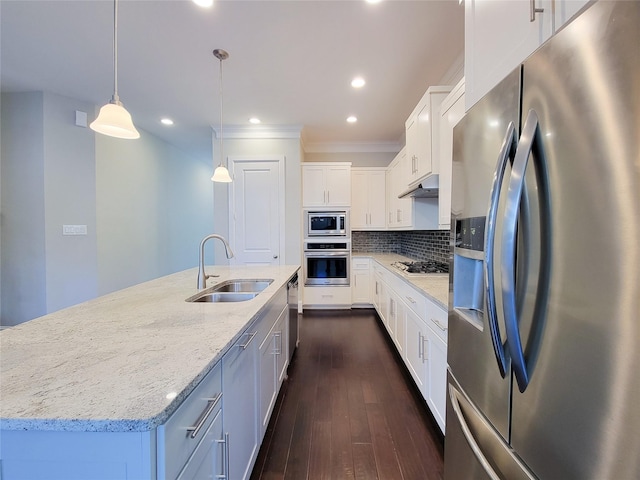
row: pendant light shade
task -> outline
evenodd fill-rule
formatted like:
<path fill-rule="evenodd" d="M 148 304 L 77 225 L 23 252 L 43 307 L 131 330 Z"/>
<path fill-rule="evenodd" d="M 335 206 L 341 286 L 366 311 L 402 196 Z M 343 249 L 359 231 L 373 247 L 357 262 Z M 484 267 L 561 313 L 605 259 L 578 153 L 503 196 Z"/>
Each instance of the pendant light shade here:
<path fill-rule="evenodd" d="M 225 166 L 219 165 L 215 170 L 211 180 L 215 182 L 228 183 L 232 182 L 232 178 L 230 176 L 229 172 Z"/>
<path fill-rule="evenodd" d="M 100 110 L 98 117 L 90 124 L 90 128 L 95 131 L 102 134 L 114 137 L 126 139 L 138 139 L 140 135 L 133 123 L 131 116 L 119 100 L 117 88 L 117 22 L 118 0 L 114 0 L 114 35 L 113 39 L 114 65 L 114 93 L 109 103 L 105 104 Z"/>
<path fill-rule="evenodd" d="M 218 167 L 215 169 L 214 174 L 211 178 L 212 182 L 228 183 L 232 182 L 232 179 L 227 168 L 224 163 L 223 140 L 223 77 L 222 62 L 230 56 L 225 50 L 219 49 L 213 50 L 213 55 L 220 60 L 220 138 L 220 159 Z"/>
<path fill-rule="evenodd" d="M 131 116 L 128 111 L 124 108 L 120 102 L 115 103 L 113 101 L 101 107 L 98 117 L 90 124 L 90 128 L 99 133 L 110 136 L 126 139 L 136 139 L 141 136 L 133 124 Z"/>

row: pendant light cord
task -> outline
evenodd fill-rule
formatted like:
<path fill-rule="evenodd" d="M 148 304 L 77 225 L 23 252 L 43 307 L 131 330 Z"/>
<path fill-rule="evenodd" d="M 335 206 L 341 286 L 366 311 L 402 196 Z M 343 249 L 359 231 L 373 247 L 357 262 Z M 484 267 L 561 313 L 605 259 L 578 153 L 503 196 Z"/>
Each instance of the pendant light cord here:
<path fill-rule="evenodd" d="M 120 104 L 118 93 L 117 72 L 117 60 L 118 56 L 117 51 L 118 47 L 117 36 L 117 29 L 118 7 L 118 0 L 114 0 L 114 24 L 113 47 L 114 76 L 114 93 L 112 103 Z"/>
<path fill-rule="evenodd" d="M 224 59 L 220 58 L 220 116 L 220 165 L 223 166 L 224 157 L 223 144 L 223 60 Z"/>

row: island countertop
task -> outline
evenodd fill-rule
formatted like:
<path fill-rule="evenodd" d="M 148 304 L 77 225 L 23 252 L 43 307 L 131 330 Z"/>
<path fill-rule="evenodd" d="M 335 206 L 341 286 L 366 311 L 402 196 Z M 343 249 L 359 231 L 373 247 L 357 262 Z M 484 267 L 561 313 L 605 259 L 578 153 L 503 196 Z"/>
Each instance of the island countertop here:
<path fill-rule="evenodd" d="M 299 269 L 298 265 L 279 266 L 208 266 L 206 272 L 221 275 L 208 281 L 208 286 L 233 278 L 273 278 L 273 283 L 253 299 L 235 303 L 189 303 L 184 300 L 196 293 L 196 268 L 156 279 L 85 302 L 2 331 L 0 335 L 0 428 L 10 430 L 121 431 L 150 431 L 166 421 L 198 383 L 261 313 L 272 297 Z"/>

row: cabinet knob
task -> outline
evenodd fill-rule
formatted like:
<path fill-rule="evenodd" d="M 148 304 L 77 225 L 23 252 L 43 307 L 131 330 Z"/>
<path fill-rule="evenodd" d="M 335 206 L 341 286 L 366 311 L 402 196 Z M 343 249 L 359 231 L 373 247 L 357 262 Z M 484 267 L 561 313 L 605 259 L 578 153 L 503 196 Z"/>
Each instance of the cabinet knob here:
<path fill-rule="evenodd" d="M 278 255 L 273 255 L 273 258 L 276 259 L 278 258 Z"/>

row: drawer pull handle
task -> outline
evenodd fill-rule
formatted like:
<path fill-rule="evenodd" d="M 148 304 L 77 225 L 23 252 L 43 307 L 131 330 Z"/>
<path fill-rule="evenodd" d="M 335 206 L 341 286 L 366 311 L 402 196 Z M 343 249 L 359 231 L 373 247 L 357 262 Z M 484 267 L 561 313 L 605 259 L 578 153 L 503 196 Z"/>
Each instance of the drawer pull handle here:
<path fill-rule="evenodd" d="M 406 297 L 412 304 L 416 304 L 416 301 L 411 297 L 410 296 L 406 296 Z"/>
<path fill-rule="evenodd" d="M 439 329 L 443 331 L 447 331 L 447 326 L 443 325 L 439 320 L 435 319 L 432 318 L 431 320 Z"/>
<path fill-rule="evenodd" d="M 206 422 L 207 419 L 216 407 L 222 397 L 222 391 L 215 398 L 209 399 L 207 406 L 198 419 L 195 426 L 187 428 L 187 432 L 191 432 L 189 436 L 195 439 Z"/>
<path fill-rule="evenodd" d="M 249 339 L 243 344 L 239 344 L 238 347 L 244 350 L 246 349 L 253 339 L 257 333 L 257 331 L 249 334 Z"/>

